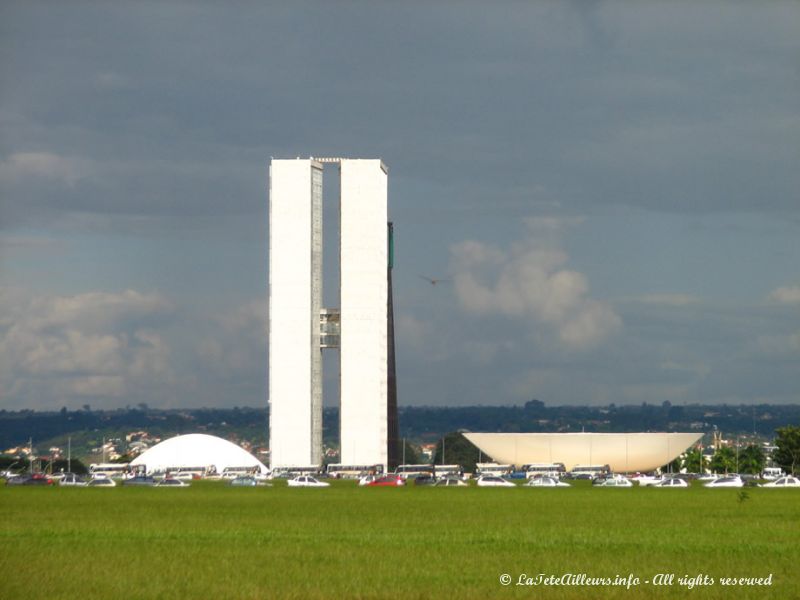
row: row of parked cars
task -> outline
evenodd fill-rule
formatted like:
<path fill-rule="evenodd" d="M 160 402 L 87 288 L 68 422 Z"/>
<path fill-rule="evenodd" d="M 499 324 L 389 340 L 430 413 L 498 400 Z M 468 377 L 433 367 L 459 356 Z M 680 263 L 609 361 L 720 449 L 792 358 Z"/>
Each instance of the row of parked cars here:
<path fill-rule="evenodd" d="M 75 487 L 115 487 L 119 484 L 115 479 L 105 476 L 96 476 L 88 479 L 73 473 L 64 473 L 57 477 L 53 477 L 40 473 L 34 473 L 9 477 L 6 481 L 6 485 L 15 486 L 50 486 L 55 485 Z M 149 486 L 172 487 L 187 487 L 191 485 L 185 481 L 175 478 L 154 479 L 154 477 L 142 475 L 123 480 L 119 483 L 126 486 Z"/>
<path fill-rule="evenodd" d="M 685 478 L 667 475 L 662 476 L 630 478 L 617 474 L 609 474 L 592 479 L 592 487 L 608 487 L 627 488 L 634 487 L 635 481 L 640 487 L 677 488 L 687 488 L 691 485 Z M 436 479 L 430 476 L 421 476 L 408 480 L 396 475 L 375 476 L 367 475 L 359 480 L 359 486 L 405 486 L 410 480 L 415 485 L 427 485 L 445 487 L 465 487 L 469 484 L 463 479 L 455 477 L 447 477 Z M 738 475 L 709 478 L 703 485 L 710 488 L 743 487 L 746 482 Z M 570 483 L 556 477 L 546 476 L 539 476 L 527 480 L 521 487 L 570 487 Z M 496 475 L 482 475 L 476 481 L 477 487 L 518 487 L 512 480 Z M 760 484 L 760 487 L 773 488 L 800 488 L 800 478 L 792 476 L 783 476 L 767 483 Z M 320 482 L 309 476 L 303 476 L 303 482 L 294 485 L 309 485 L 316 487 L 325 487 L 330 484 Z M 290 480 L 289 485 L 294 484 Z"/>
<path fill-rule="evenodd" d="M 45 486 L 58 484 L 64 486 L 99 487 L 117 487 L 117 482 L 110 477 L 102 476 L 85 479 L 73 473 L 62 474 L 58 479 L 39 473 L 8 477 L 5 485 Z M 436 478 L 428 474 L 407 479 L 395 474 L 383 475 L 365 475 L 359 479 L 359 486 L 372 487 L 399 487 L 407 485 L 411 481 L 416 486 L 465 487 L 469 485 L 464 479 L 452 476 Z M 685 478 L 674 476 L 637 476 L 630 478 L 616 473 L 593 478 L 592 487 L 605 487 L 628 488 L 633 487 L 635 481 L 640 487 L 687 488 L 691 485 Z M 189 487 L 189 483 L 182 479 L 171 477 L 157 478 L 147 475 L 138 475 L 121 481 L 123 486 Z M 703 486 L 711 488 L 740 488 L 746 485 L 758 485 L 754 481 L 747 482 L 739 475 L 706 477 Z M 518 487 L 512 480 L 496 475 L 481 475 L 476 480 L 477 487 Z M 557 477 L 539 476 L 527 480 L 523 487 L 570 487 L 569 483 Z M 330 483 L 322 481 L 311 475 L 299 475 L 287 481 L 288 487 L 329 487 Z M 790 475 L 785 475 L 760 486 L 767 488 L 800 488 L 800 478 Z M 230 480 L 229 485 L 236 487 L 252 487 L 271 484 L 263 479 L 250 475 L 241 475 Z"/>

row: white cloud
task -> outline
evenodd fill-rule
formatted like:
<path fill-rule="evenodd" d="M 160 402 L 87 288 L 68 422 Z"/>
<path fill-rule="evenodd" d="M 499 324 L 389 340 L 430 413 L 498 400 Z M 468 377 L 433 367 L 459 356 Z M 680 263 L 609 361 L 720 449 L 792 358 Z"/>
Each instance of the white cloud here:
<path fill-rule="evenodd" d="M 85 159 L 62 156 L 54 153 L 46 152 L 22 152 L 13 154 L 0 163 L 0 181 L 7 182 L 34 179 L 43 179 L 60 181 L 72 187 L 80 180 L 92 174 L 94 170 L 91 161 Z"/>
<path fill-rule="evenodd" d="M 509 251 L 475 241 L 465 241 L 452 246 L 455 291 L 460 305 L 468 312 L 478 315 L 498 315 L 522 319 L 528 318 L 551 327 L 562 344 L 575 349 L 591 347 L 615 332 L 621 325 L 621 319 L 608 304 L 590 298 L 588 281 L 582 273 L 563 268 L 568 261 L 568 255 L 557 246 L 557 233 L 565 224 L 554 219 L 528 221 L 530 236 L 513 244 Z M 536 235 L 544 231 L 550 235 Z"/>
<path fill-rule="evenodd" d="M 657 293 L 653 294 L 648 294 L 640 296 L 636 300 L 646 304 L 661 305 L 680 307 L 699 303 L 701 301 L 698 297 L 686 294 L 676 293 Z"/>
<path fill-rule="evenodd" d="M 398 344 L 402 344 L 417 350 L 426 347 L 428 336 L 429 326 L 419 318 L 407 313 L 395 316 L 395 330 Z"/>
<path fill-rule="evenodd" d="M 101 90 L 107 90 L 111 91 L 126 90 L 130 89 L 134 87 L 131 81 L 125 76 L 117 72 L 109 71 L 104 71 L 96 74 L 94 78 L 94 82 L 97 88 Z"/>
<path fill-rule="evenodd" d="M 800 352 L 800 330 L 784 334 L 769 334 L 759 335 L 756 341 L 756 346 L 759 351 L 769 356 L 784 357 Z"/>
<path fill-rule="evenodd" d="M 205 370 L 216 373 L 224 378 L 250 376 L 262 373 L 266 368 L 266 354 L 268 306 L 266 302 L 254 301 L 237 307 L 216 317 L 211 324 L 214 337 L 204 337 L 196 346 L 195 353 Z"/>
<path fill-rule="evenodd" d="M 145 294 L 131 290 L 119 293 L 92 292 L 73 296 L 30 295 L 20 290 L 0 289 L 0 345 L 0 386 L 9 401 L 18 404 L 56 402 L 64 404 L 69 400 L 89 396 L 119 397 L 155 383 L 170 381 L 171 373 L 169 346 L 159 333 L 148 327 L 148 323 L 164 318 L 171 310 L 171 303 L 156 293 Z"/>
<path fill-rule="evenodd" d="M 800 304 L 800 286 L 785 286 L 774 289 L 769 295 L 769 300 L 783 304 Z"/>

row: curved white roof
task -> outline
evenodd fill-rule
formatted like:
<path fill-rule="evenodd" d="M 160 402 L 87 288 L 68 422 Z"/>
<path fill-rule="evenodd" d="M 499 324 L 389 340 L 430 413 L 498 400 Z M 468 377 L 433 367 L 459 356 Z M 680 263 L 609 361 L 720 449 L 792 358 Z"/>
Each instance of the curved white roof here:
<path fill-rule="evenodd" d="M 563 463 L 568 471 L 578 465 L 609 465 L 614 472 L 648 472 L 668 464 L 701 438 L 702 433 L 463 433 L 465 437 L 484 453 L 499 463 L 518 465 L 536 463 Z"/>
<path fill-rule="evenodd" d="M 215 436 L 204 434 L 188 434 L 174 437 L 159 443 L 143 453 L 131 462 L 132 466 L 145 465 L 147 472 L 164 471 L 181 467 L 214 467 L 219 474 L 227 467 L 257 467 L 262 474 L 268 472 L 268 468 L 250 453 L 233 443 Z"/>

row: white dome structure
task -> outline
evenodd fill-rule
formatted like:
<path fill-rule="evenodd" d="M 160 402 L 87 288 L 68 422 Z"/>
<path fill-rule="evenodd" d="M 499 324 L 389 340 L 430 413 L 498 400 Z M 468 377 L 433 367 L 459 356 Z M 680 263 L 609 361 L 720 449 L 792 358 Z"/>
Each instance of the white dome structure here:
<path fill-rule="evenodd" d="M 157 444 L 140 455 L 130 463 L 132 467 L 144 467 L 148 473 L 175 471 L 182 469 L 200 468 L 220 474 L 227 468 L 243 468 L 256 469 L 263 475 L 270 470 L 250 453 L 233 443 L 215 436 L 204 434 L 188 434 L 174 437 Z"/>
<path fill-rule="evenodd" d="M 672 461 L 701 438 L 703 433 L 649 433 L 463 433 L 465 437 L 485 454 L 500 463 L 519 465 L 535 463 L 563 463 L 568 471 L 578 465 L 609 465 L 614 472 L 649 472 Z"/>

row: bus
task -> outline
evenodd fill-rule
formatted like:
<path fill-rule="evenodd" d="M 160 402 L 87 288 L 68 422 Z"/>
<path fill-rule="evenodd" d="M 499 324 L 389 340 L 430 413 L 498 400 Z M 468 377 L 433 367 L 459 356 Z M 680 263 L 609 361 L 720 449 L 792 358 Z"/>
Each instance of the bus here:
<path fill-rule="evenodd" d="M 383 474 L 383 465 L 379 464 L 365 465 L 354 465 L 337 463 L 327 465 L 326 470 L 328 476 L 333 478 L 356 479 L 366 475 L 377 475 L 379 476 Z"/>
<path fill-rule="evenodd" d="M 396 468 L 394 473 L 404 479 L 413 478 L 422 475 L 428 475 L 434 478 L 435 474 L 434 466 L 429 464 L 410 464 L 406 465 L 400 465 Z"/>
<path fill-rule="evenodd" d="M 556 478 L 560 478 L 564 476 L 566 472 L 565 465 L 562 463 L 533 463 L 522 466 L 528 480 L 535 477 L 546 476 Z"/>
<path fill-rule="evenodd" d="M 179 467 L 172 467 L 167 469 L 166 476 L 178 479 L 185 479 L 187 480 L 203 478 L 215 472 L 214 467 L 186 466 L 181 466 Z"/>
<path fill-rule="evenodd" d="M 260 473 L 260 468 L 257 466 L 229 466 L 224 468 L 220 475 L 222 479 L 234 479 L 237 477 L 250 475 L 254 476 Z"/>
<path fill-rule="evenodd" d="M 115 478 L 122 478 L 127 477 L 131 470 L 129 463 L 91 463 L 89 469 L 92 478 L 100 478 L 104 477 Z"/>
<path fill-rule="evenodd" d="M 307 466 L 296 466 L 274 467 L 271 472 L 273 478 L 291 479 L 297 476 L 304 475 L 309 475 L 316 476 L 323 472 L 321 467 L 318 465 L 309 465 Z"/>
<path fill-rule="evenodd" d="M 479 477 L 483 475 L 492 475 L 502 477 L 509 475 L 513 469 L 512 465 L 508 464 L 486 463 L 477 463 L 475 477 Z"/>
<path fill-rule="evenodd" d="M 456 478 L 463 479 L 464 475 L 464 468 L 460 465 L 455 464 L 451 465 L 434 465 L 434 474 L 437 479 L 452 477 Z"/>
<path fill-rule="evenodd" d="M 576 479 L 592 479 L 609 474 L 611 470 L 608 464 L 604 465 L 577 465 L 572 468 L 570 472 L 571 476 Z"/>

